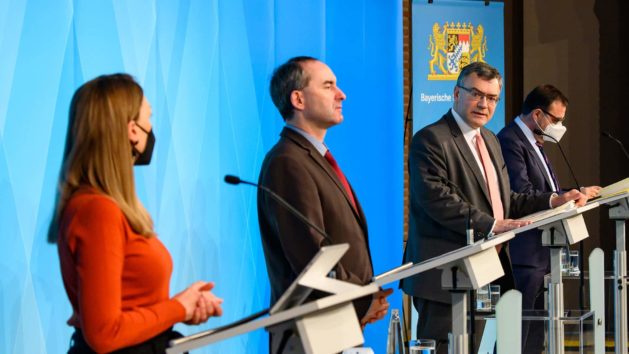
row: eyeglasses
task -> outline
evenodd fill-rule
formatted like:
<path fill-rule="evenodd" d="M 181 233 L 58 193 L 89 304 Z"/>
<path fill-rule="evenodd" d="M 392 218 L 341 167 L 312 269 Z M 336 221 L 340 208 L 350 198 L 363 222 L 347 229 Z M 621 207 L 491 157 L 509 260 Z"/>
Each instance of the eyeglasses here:
<path fill-rule="evenodd" d="M 555 124 L 562 123 L 565 121 L 566 117 L 559 117 L 555 116 L 552 114 L 541 108 L 539 108 L 543 113 L 552 118 L 552 123 Z"/>
<path fill-rule="evenodd" d="M 483 98 L 486 99 L 487 103 L 491 105 L 495 105 L 499 102 L 500 98 L 497 96 L 484 93 L 479 90 L 475 88 L 468 88 L 458 85 L 457 86 L 465 91 L 470 94 L 470 95 L 474 101 L 481 101 Z"/>

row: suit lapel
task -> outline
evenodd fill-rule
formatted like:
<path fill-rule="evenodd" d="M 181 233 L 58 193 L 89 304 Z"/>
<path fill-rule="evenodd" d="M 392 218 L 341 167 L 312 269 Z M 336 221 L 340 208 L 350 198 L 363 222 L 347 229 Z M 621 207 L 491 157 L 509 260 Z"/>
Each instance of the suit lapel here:
<path fill-rule="evenodd" d="M 314 149 L 309 149 L 309 153 L 314 162 L 320 166 L 324 170 L 328 176 L 333 182 L 345 198 L 348 204 L 353 211 L 356 217 L 360 220 L 360 216 L 358 212 L 353 206 L 344 186 L 328 161 L 322 156 Z M 350 188 L 353 194 L 353 189 L 348 179 L 348 184 L 350 184 Z M 354 198 L 358 207 L 358 201 Z"/>
<path fill-rule="evenodd" d="M 516 134 L 521 140 L 528 152 L 532 157 L 536 164 L 540 173 L 541 173 L 545 180 L 549 191 L 553 191 L 554 189 L 553 185 L 548 175 L 544 166 L 544 162 L 540 159 L 536 151 L 535 152 L 535 147 L 533 147 L 528 139 L 517 124 L 513 123 L 511 124 L 515 124 L 514 130 Z"/>
<path fill-rule="evenodd" d="M 453 116 L 450 111 L 445 117 L 448 124 L 454 139 L 453 139 L 459 151 L 468 167 L 472 172 L 489 205 L 491 205 L 491 201 L 483 175 L 470 148 Z"/>
<path fill-rule="evenodd" d="M 363 229 L 366 236 L 366 225 L 364 222 L 364 217 L 361 210 L 356 210 L 353 206 L 349 197 L 344 187 L 340 181 L 336 173 L 328 162 L 312 145 L 309 141 L 298 133 L 293 131 L 289 128 L 284 128 L 281 134 L 283 136 L 290 139 L 309 152 L 309 155 L 313 162 L 319 166 L 328 176 L 344 196 L 349 206 L 352 210 L 357 220 Z M 357 208 L 360 208 L 358 200 L 354 193 L 354 198 Z M 353 189 L 350 183 L 350 188 L 353 194 Z"/>

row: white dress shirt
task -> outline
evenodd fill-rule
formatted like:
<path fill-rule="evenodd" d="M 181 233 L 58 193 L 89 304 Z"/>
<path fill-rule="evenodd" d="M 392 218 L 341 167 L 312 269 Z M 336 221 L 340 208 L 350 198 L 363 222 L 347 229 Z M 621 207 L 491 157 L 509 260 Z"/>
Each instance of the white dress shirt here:
<path fill-rule="evenodd" d="M 522 131 L 533 148 L 541 162 L 544 167 L 544 169 L 549 181 L 551 181 L 551 186 L 556 193 L 558 191 L 558 187 L 555 183 L 550 172 L 549 167 L 546 163 L 546 161 L 541 152 L 537 144 L 537 141 L 533 133 L 528 126 L 527 127 L 519 116 L 514 120 L 518 126 Z"/>

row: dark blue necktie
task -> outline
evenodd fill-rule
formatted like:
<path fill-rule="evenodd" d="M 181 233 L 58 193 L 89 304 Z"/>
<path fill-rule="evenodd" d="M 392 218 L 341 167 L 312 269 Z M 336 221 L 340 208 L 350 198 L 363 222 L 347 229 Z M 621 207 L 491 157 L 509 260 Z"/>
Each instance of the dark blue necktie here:
<path fill-rule="evenodd" d="M 553 182 L 557 189 L 555 192 L 559 192 L 561 190 L 556 176 L 554 172 L 551 164 L 547 156 L 544 151 L 543 146 L 544 145 L 538 142 L 536 144 L 538 147 L 544 159 L 544 161 L 547 167 Z"/>

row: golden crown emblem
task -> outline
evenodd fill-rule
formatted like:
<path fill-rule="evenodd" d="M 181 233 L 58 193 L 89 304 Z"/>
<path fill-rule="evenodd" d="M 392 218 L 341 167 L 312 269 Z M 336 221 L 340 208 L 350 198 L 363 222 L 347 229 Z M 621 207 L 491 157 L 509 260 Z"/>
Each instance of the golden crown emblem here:
<path fill-rule="evenodd" d="M 484 63 L 484 59 L 487 49 L 487 42 L 483 26 L 479 24 L 476 28 L 470 23 L 445 23 L 442 29 L 438 23 L 434 23 L 432 33 L 429 37 L 429 47 L 431 58 L 429 65 L 429 69 L 428 80 L 456 80 L 461 69 L 470 63 L 479 61 Z"/>

